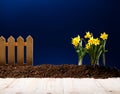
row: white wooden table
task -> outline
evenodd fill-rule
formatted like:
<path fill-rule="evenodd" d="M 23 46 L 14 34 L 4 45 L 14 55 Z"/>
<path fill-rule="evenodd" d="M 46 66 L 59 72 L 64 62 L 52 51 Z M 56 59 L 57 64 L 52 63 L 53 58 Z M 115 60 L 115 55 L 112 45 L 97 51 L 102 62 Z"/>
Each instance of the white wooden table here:
<path fill-rule="evenodd" d="M 72 78 L 62 78 L 64 79 L 58 78 L 16 78 L 18 79 L 12 78 L 0 78 L 0 94 L 120 94 L 120 78 L 116 78 L 102 79 L 84 78 L 80 79 Z"/>

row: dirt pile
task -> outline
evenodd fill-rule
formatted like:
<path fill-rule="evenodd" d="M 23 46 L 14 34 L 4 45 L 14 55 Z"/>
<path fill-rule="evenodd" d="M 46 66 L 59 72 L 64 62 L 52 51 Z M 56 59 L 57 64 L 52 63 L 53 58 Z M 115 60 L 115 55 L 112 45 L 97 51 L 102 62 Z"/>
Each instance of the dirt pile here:
<path fill-rule="evenodd" d="M 8 65 L 4 66 L 0 66 L 0 78 L 28 78 L 34 77 L 37 78 L 69 78 L 67 77 L 72 78 L 107 78 L 116 77 L 120 77 L 120 70 L 119 70 L 115 68 L 106 67 L 100 66 L 92 66 L 84 65 L 80 66 L 74 65 L 69 65 L 65 64 L 61 65 L 55 65 L 43 64 L 45 65 L 33 66 L 22 66 L 12 65 L 6 66 Z"/>

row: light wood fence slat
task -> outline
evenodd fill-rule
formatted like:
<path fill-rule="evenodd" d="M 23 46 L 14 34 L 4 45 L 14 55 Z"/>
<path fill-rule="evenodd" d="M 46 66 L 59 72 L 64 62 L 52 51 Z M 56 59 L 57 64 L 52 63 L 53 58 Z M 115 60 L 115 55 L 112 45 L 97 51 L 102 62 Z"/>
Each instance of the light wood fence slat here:
<path fill-rule="evenodd" d="M 29 35 L 26 39 L 26 61 L 27 65 L 33 65 L 33 38 Z"/>
<path fill-rule="evenodd" d="M 0 65 L 4 65 L 6 62 L 6 45 L 5 47 L 6 40 L 2 35 L 0 38 Z"/>
<path fill-rule="evenodd" d="M 15 63 L 15 48 L 14 43 L 15 45 L 15 38 L 14 40 L 13 36 L 10 36 L 8 39 L 8 64 L 10 65 L 14 65 Z"/>
<path fill-rule="evenodd" d="M 20 35 L 17 39 L 17 64 L 19 65 L 23 65 L 24 63 L 24 40 Z"/>

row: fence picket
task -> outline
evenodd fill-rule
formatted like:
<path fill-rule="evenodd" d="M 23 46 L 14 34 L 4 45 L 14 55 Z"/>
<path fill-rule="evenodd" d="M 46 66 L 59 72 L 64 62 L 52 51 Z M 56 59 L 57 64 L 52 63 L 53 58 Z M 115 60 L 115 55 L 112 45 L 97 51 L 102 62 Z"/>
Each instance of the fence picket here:
<path fill-rule="evenodd" d="M 24 40 L 20 35 L 17 39 L 17 64 L 19 65 L 23 65 L 24 63 Z"/>
<path fill-rule="evenodd" d="M 5 47 L 6 40 L 2 35 L 0 38 L 0 65 L 5 65 L 6 63 L 6 45 Z"/>
<path fill-rule="evenodd" d="M 27 65 L 33 65 L 33 38 L 29 35 L 26 39 L 26 61 Z"/>
<path fill-rule="evenodd" d="M 10 65 L 14 65 L 15 63 L 15 40 L 11 35 L 8 39 L 8 64 Z"/>

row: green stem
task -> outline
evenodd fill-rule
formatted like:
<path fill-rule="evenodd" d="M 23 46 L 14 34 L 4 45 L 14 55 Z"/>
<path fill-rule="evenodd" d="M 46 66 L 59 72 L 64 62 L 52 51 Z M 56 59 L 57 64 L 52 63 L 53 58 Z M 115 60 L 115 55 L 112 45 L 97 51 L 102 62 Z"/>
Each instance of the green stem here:
<path fill-rule="evenodd" d="M 99 65 L 99 58 L 91 58 L 91 65 Z"/>
<path fill-rule="evenodd" d="M 99 67 L 99 58 L 97 58 L 96 63 Z"/>
<path fill-rule="evenodd" d="M 104 67 L 106 65 L 105 54 L 105 53 L 102 54 L 103 62 Z"/>
<path fill-rule="evenodd" d="M 104 41 L 103 47 L 103 51 L 102 55 L 103 65 L 105 66 L 106 65 L 105 54 L 105 49 L 106 41 Z"/>
<path fill-rule="evenodd" d="M 91 56 L 90 61 L 91 59 L 90 63 L 91 61 L 91 65 L 94 65 L 94 60 Z"/>
<path fill-rule="evenodd" d="M 78 60 L 78 65 L 82 65 L 83 58 L 81 57 L 79 57 Z"/>

